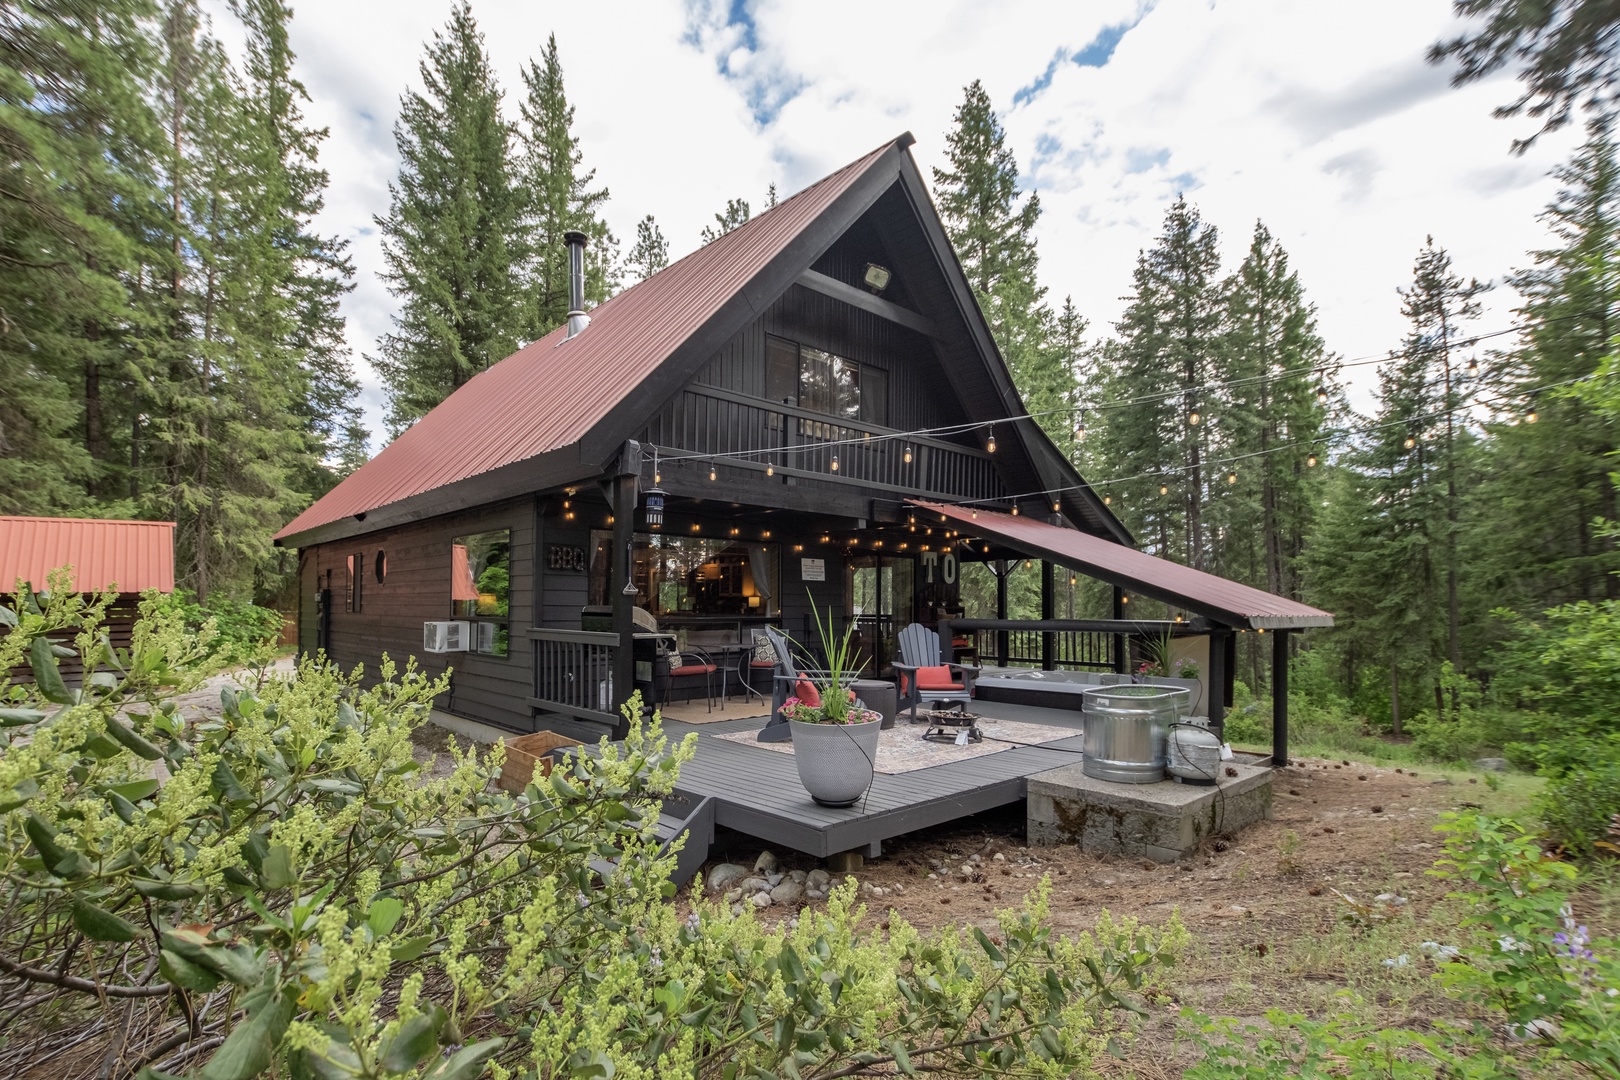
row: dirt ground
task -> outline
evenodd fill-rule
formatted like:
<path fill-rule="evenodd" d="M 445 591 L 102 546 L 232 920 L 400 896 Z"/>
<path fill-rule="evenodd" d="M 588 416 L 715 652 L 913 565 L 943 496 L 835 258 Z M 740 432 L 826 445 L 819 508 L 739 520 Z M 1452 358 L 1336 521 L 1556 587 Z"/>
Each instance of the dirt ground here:
<path fill-rule="evenodd" d="M 1257 1023 L 1269 1007 L 1307 1013 L 1344 1010 L 1409 1023 L 1454 1012 L 1431 978 L 1434 963 L 1416 946 L 1426 940 L 1447 944 L 1446 884 L 1426 874 L 1439 854 L 1440 837 L 1432 831 L 1442 811 L 1503 802 L 1483 776 L 1307 757 L 1274 774 L 1273 819 L 1212 842 L 1200 854 L 1166 866 L 1141 858 L 1089 855 L 1072 848 L 1029 848 L 1022 845 L 1023 807 L 1019 805 L 885 844 L 884 856 L 855 872 L 873 921 L 891 909 L 919 928 L 971 923 L 992 926 L 996 912 L 1017 904 L 1046 874 L 1052 878 L 1054 927 L 1067 935 L 1091 929 L 1102 910 L 1159 925 L 1178 913 L 1194 940 L 1172 978 L 1173 1001 L 1151 1010 L 1132 1051 L 1118 1066 L 1122 1075 L 1175 1076 L 1198 1057 L 1177 1016 L 1180 1006 Z M 757 842 L 732 835 L 715 856 L 751 867 L 760 852 Z M 1345 918 L 1352 906 L 1338 893 L 1373 907 L 1372 924 L 1358 927 Z M 816 868 L 816 861 L 777 850 L 784 870 Z M 1601 926 L 1608 912 L 1591 911 L 1582 920 Z M 792 914 L 774 906 L 760 913 L 767 920 Z"/>

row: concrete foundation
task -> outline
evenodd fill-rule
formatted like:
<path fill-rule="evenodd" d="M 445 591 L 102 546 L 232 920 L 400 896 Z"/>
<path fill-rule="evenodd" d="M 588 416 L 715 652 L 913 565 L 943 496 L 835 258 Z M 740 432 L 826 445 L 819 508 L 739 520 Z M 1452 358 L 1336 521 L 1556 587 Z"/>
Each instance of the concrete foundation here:
<path fill-rule="evenodd" d="M 1029 776 L 1026 803 L 1028 843 L 1032 846 L 1077 845 L 1086 852 L 1143 856 L 1162 862 L 1173 862 L 1195 851 L 1208 837 L 1233 833 L 1253 823 L 1271 817 L 1272 770 L 1231 761 L 1236 777 L 1224 777 L 1217 788 L 1165 782 L 1130 785 L 1102 781 L 1084 775 L 1079 762 Z"/>

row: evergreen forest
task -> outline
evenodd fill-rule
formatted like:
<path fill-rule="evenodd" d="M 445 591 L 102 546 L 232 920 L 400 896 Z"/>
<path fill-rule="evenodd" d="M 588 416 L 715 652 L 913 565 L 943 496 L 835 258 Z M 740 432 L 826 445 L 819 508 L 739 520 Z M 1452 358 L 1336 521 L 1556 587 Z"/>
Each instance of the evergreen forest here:
<path fill-rule="evenodd" d="M 397 302 L 392 328 L 366 356 L 386 396 L 385 432 L 364 431 L 343 302 L 355 279 L 345 241 L 315 227 L 330 183 L 288 35 L 294 11 L 281 0 L 230 0 L 234 56 L 194 0 L 23 0 L 0 13 L 0 135 L 9 165 L 0 182 L 0 513 L 174 519 L 181 583 L 205 609 L 250 602 L 289 607 L 290 556 L 269 544 L 274 531 L 473 375 L 563 322 L 567 307 L 564 231 L 591 234 L 586 293 L 592 304 L 668 265 L 672 248 L 651 212 L 621 241 L 603 218 L 610 189 L 582 153 L 555 37 L 521 68 L 520 86 L 501 86 L 471 5 L 459 1 L 424 47 L 393 132 L 400 168 L 373 220 L 384 240 L 384 280 Z M 1296 641 L 1296 693 L 1367 734 L 1429 735 L 1456 752 L 1528 739 L 1524 731 L 1464 727 L 1482 700 L 1510 710 L 1528 704 L 1515 673 L 1560 612 L 1614 613 L 1619 598 L 1613 343 L 1620 311 L 1620 173 L 1603 50 L 1580 52 L 1572 53 L 1589 93 L 1527 68 L 1521 109 L 1551 128 L 1584 121 L 1587 137 L 1558 172 L 1541 245 L 1510 267 L 1457 266 L 1439 235 L 1412 251 L 1410 280 L 1389 285 L 1408 329 L 1380 355 L 1344 357 L 1318 331 L 1310 288 L 1266 222 L 1211 222 L 1185 194 L 1164 207 L 1161 227 L 1129 269 L 1125 310 L 1112 326 L 1094 323 L 1042 273 L 1035 238 L 1041 197 L 1025 188 L 991 96 L 977 80 L 964 89 L 932 180 L 937 205 L 1026 407 L 1146 550 L 1333 611 L 1338 625 Z M 1495 70 L 1477 42 L 1523 30 L 1491 22 L 1484 37 L 1437 44 L 1433 60 L 1457 59 L 1461 81 Z M 1238 659 L 1245 694 L 1267 694 L 1265 643 L 1246 638 Z M 1109 598 L 1093 583 L 1071 578 L 1059 615 L 1104 614 Z M 1038 571 L 1010 565 L 1013 617 L 1037 614 Z M 1481 322 L 1482 279 L 1514 292 L 1512 324 Z M 691 242 L 708 242 L 751 218 L 750 200 L 739 194 Z M 989 567 L 965 574 L 969 612 L 992 614 L 994 585 Z M 1345 385 L 1377 383 L 1371 410 L 1351 408 Z M 1219 229 L 1245 237 L 1223 263 Z M 775 206 L 775 184 L 754 205 Z"/>

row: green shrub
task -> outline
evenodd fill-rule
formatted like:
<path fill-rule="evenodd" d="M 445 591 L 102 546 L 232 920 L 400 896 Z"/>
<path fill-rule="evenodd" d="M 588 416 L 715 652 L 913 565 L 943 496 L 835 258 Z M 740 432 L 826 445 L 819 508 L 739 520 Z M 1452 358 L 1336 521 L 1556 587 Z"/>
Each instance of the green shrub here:
<path fill-rule="evenodd" d="M 211 642 L 211 660 L 221 666 L 232 666 L 254 662 L 265 650 L 274 648 L 282 631 L 284 620 L 279 612 L 248 602 L 212 596 L 206 605 L 199 605 L 191 594 L 176 590 L 173 594 L 156 596 L 157 610 L 175 613 L 192 633 Z"/>
<path fill-rule="evenodd" d="M 1117 1015 L 1154 997 L 1186 930 L 1101 919 L 1093 935 L 1061 940 L 1047 925 L 1050 890 L 1043 885 L 995 925 L 921 933 L 896 916 L 869 930 L 848 881 L 824 911 L 804 910 L 795 928 L 770 928 L 694 894 L 690 916 L 679 918 L 655 824 L 696 736 L 674 747 L 628 703 L 629 737 L 570 759 L 514 797 L 489 784 L 503 751 L 483 761 L 455 752 L 448 776 L 425 778 L 409 739 L 445 683 L 385 661 L 374 685 L 314 661 L 252 693 L 222 690 L 220 716 L 190 721 L 172 699 L 196 686 L 217 642 L 195 636 L 178 605 L 149 600 L 129 651 L 112 652 L 98 628 L 99 606 L 65 594 L 42 608 L 0 609 L 13 631 L 0 640 L 0 665 L 30 664 L 36 681 L 9 689 L 0 721 L 0 997 L 8 1002 L 7 1050 L 42 1057 L 67 1028 L 105 1043 L 112 1075 L 200 1069 L 205 1080 L 244 1080 L 261 1075 L 332 1078 L 617 1077 L 905 1074 L 1071 1076 L 1127 1032 Z M 48 633 L 71 632 L 88 669 L 106 665 L 82 692 L 63 686 Z M 618 866 L 605 880 L 592 866 L 604 859 Z"/>
<path fill-rule="evenodd" d="M 1596 852 L 1595 843 L 1609 843 L 1609 829 L 1616 814 L 1620 814 L 1620 757 L 1611 745 L 1608 756 L 1592 758 L 1590 763 L 1571 769 L 1552 779 L 1536 805 L 1549 838 L 1578 858 L 1589 858 Z"/>

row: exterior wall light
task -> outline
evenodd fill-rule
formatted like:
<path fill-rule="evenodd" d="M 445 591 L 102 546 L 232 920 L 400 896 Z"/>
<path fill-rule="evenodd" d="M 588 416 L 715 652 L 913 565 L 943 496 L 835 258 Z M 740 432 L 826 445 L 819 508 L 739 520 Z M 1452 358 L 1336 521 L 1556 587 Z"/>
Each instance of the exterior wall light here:
<path fill-rule="evenodd" d="M 885 290 L 892 278 L 892 272 L 886 268 L 869 262 L 865 267 L 863 275 L 863 282 L 873 293 L 880 293 Z"/>

